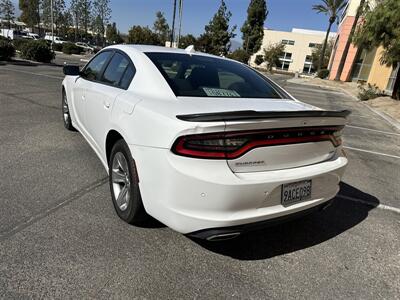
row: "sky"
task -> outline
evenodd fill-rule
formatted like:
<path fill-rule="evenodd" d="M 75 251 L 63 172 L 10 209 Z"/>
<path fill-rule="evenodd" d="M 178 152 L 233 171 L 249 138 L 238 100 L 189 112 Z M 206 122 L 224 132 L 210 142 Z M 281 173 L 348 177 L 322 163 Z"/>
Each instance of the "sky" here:
<path fill-rule="evenodd" d="M 267 0 L 267 6 L 269 13 L 265 23 L 265 27 L 277 30 L 291 31 L 292 27 L 326 31 L 328 19 L 324 14 L 318 14 L 312 10 L 312 5 L 321 2 L 321 0 Z M 118 28 L 121 32 L 126 33 L 132 25 L 147 25 L 151 27 L 155 19 L 155 14 L 158 10 L 164 12 L 168 22 L 171 26 L 173 4 L 173 0 L 111 0 L 112 17 L 111 21 L 116 22 Z M 204 26 L 208 23 L 219 7 L 220 0 L 184 0 L 183 11 L 182 32 L 185 34 L 190 33 L 196 36 L 200 35 L 204 30 Z M 235 40 L 241 40 L 240 28 L 246 19 L 247 9 L 250 0 L 226 0 L 226 5 L 232 14 L 231 25 L 237 25 L 236 36 Z M 18 0 L 13 0 L 17 7 Z"/>

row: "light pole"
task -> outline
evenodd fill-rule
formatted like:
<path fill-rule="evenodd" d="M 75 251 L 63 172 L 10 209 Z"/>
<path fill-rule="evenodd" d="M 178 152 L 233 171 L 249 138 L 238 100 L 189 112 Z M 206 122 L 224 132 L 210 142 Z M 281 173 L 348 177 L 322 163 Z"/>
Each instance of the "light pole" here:
<path fill-rule="evenodd" d="M 51 48 L 53 51 L 54 35 L 54 26 L 53 11 L 53 0 L 51 0 L 51 25 L 52 39 Z"/>
<path fill-rule="evenodd" d="M 174 40 L 175 34 L 175 26 L 176 10 L 176 0 L 174 0 L 173 11 L 173 15 L 172 26 L 170 38 L 170 46 L 172 49 Z"/>
<path fill-rule="evenodd" d="M 183 0 L 179 0 L 179 25 L 177 41 L 177 47 L 179 48 L 180 39 L 181 35 L 182 20 L 183 6 Z"/>

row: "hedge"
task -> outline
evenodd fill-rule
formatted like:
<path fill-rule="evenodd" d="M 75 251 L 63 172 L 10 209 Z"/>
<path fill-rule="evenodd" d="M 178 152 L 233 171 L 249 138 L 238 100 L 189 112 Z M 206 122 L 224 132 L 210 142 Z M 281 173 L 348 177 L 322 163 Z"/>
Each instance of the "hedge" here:
<path fill-rule="evenodd" d="M 53 51 L 59 51 L 61 52 L 63 48 L 63 44 L 60 43 L 56 44 L 58 43 L 53 43 L 53 47 L 52 45 Z"/>
<path fill-rule="evenodd" d="M 30 41 L 23 45 L 21 51 L 21 57 L 25 59 L 48 63 L 49 62 L 54 59 L 55 55 L 48 44 L 43 40 L 30 40 Z"/>
<path fill-rule="evenodd" d="M 76 45 L 72 43 L 63 43 L 62 52 L 66 54 L 79 54 L 83 52 L 84 50 L 83 48 Z"/>
<path fill-rule="evenodd" d="M 13 57 L 15 56 L 15 47 L 8 41 L 4 40 L 0 40 L 0 60 L 9 60 Z"/>
<path fill-rule="evenodd" d="M 24 45 L 30 42 L 32 40 L 26 39 L 16 39 L 12 41 L 13 44 L 16 50 L 21 51 Z"/>
<path fill-rule="evenodd" d="M 329 74 L 329 70 L 325 69 L 320 69 L 322 70 L 318 71 L 317 76 L 322 79 L 323 79 L 327 78 Z"/>

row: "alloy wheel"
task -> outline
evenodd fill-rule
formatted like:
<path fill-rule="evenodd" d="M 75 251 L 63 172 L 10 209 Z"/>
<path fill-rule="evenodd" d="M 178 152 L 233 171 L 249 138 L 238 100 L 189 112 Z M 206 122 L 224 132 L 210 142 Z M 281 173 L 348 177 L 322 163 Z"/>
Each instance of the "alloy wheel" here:
<path fill-rule="evenodd" d="M 117 152 L 113 157 L 111 174 L 111 178 L 113 186 L 113 191 L 117 206 L 118 206 L 121 211 L 125 211 L 129 205 L 130 197 L 130 175 L 127 161 L 125 157 L 121 152 Z"/>

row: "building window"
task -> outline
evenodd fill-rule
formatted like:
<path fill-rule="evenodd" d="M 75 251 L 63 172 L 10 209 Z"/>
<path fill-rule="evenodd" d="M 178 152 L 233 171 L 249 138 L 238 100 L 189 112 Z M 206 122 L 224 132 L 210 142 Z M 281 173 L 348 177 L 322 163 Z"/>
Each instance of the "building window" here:
<path fill-rule="evenodd" d="M 295 41 L 291 40 L 282 40 L 282 44 L 287 45 L 294 45 L 295 43 Z"/>
<path fill-rule="evenodd" d="M 395 81 L 400 68 L 400 66 L 398 63 L 397 68 L 393 69 L 389 78 L 388 84 L 386 90 L 387 92 L 392 93 L 394 88 Z"/>
<path fill-rule="evenodd" d="M 289 68 L 290 64 L 292 61 L 292 53 L 288 52 L 284 52 L 284 53 L 279 59 L 280 61 L 278 65 L 277 63 L 277 69 L 286 70 L 286 72 Z"/>
<path fill-rule="evenodd" d="M 311 74 L 315 72 L 314 67 L 313 69 L 312 59 L 311 55 L 307 55 L 305 59 L 305 60 L 302 73 L 307 74 Z"/>
<path fill-rule="evenodd" d="M 282 56 L 281 55 L 280 60 L 287 61 L 291 62 L 292 54 L 293 53 L 288 52 L 284 52 Z"/>
<path fill-rule="evenodd" d="M 282 70 L 288 71 L 290 64 L 289 62 L 281 61 L 281 62 L 277 64 L 277 69 Z"/>
<path fill-rule="evenodd" d="M 317 43 L 309 43 L 309 47 L 311 48 L 315 48 L 319 46 L 321 46 L 321 44 Z"/>
<path fill-rule="evenodd" d="M 355 60 L 352 73 L 351 76 L 351 80 L 354 81 L 367 81 L 369 76 L 373 61 L 375 56 L 376 50 L 375 48 L 374 50 L 370 51 L 362 50 L 359 54 Z"/>

